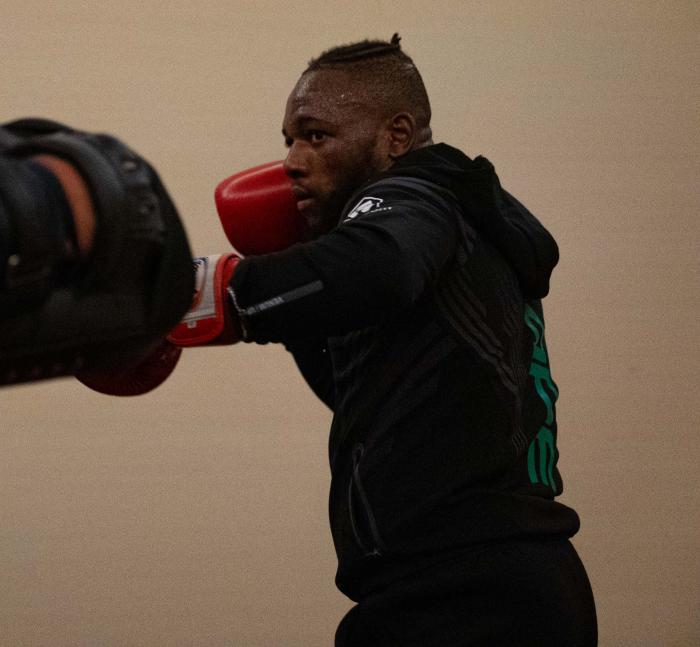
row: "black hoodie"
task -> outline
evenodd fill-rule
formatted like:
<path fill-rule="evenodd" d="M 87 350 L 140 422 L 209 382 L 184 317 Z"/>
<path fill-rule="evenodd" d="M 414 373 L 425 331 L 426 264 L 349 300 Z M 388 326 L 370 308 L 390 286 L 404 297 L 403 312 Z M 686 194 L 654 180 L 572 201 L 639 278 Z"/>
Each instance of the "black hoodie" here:
<path fill-rule="evenodd" d="M 579 529 L 577 513 L 553 500 L 563 489 L 557 467 L 555 403 L 558 394 L 549 369 L 540 299 L 548 293 L 550 275 L 559 255 L 551 234 L 521 204 L 501 188 L 492 165 L 482 156 L 472 160 L 451 146 L 438 144 L 411 152 L 359 190 L 347 203 L 337 226 L 325 236 L 278 253 L 243 260 L 231 283 L 248 342 L 284 341 L 313 391 L 335 411 L 328 445 L 332 476 L 329 510 L 338 563 L 337 585 L 355 601 L 394 579 L 483 542 L 524 537 L 569 537 Z"/>

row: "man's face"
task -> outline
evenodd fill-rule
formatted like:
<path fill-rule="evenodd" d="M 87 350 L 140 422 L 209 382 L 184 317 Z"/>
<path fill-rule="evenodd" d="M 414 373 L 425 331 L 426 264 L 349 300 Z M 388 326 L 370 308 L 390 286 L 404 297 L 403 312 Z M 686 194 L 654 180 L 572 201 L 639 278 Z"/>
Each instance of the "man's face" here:
<path fill-rule="evenodd" d="M 376 107 L 371 105 L 359 84 L 345 72 L 336 70 L 318 70 L 303 75 L 288 98 L 282 131 L 289 151 L 285 163 L 285 170 L 292 181 L 298 207 L 314 236 L 327 232 L 336 225 L 343 207 L 353 192 L 364 182 L 376 173 L 389 167 L 391 162 L 384 150 L 383 122 Z"/>

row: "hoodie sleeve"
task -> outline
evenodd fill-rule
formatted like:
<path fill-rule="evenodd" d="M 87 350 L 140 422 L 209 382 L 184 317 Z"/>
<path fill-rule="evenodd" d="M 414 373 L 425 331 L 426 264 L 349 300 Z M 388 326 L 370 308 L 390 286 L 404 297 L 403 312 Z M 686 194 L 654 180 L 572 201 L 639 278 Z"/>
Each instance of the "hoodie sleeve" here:
<path fill-rule="evenodd" d="M 333 378 L 333 368 L 331 358 L 326 339 L 319 340 L 298 340 L 285 344 L 286 348 L 292 355 L 301 374 L 315 395 L 330 409 L 334 412 L 335 402 L 335 384 Z"/>
<path fill-rule="evenodd" d="M 455 251 L 459 211 L 453 198 L 427 183 L 393 177 L 368 187 L 346 212 L 339 225 L 327 234 L 314 241 L 295 245 L 281 252 L 245 258 L 239 265 L 231 281 L 232 297 L 243 327 L 245 340 L 261 343 L 282 342 L 338 336 L 357 329 L 377 324 L 406 310 L 436 281 L 442 268 Z"/>

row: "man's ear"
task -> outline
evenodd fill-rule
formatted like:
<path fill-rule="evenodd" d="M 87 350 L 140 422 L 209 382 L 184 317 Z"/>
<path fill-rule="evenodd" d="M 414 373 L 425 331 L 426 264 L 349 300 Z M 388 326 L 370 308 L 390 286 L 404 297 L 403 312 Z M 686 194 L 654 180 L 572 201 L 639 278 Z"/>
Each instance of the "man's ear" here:
<path fill-rule="evenodd" d="M 412 150 L 416 137 L 416 122 L 414 116 L 404 111 L 393 116 L 389 122 L 387 127 L 388 133 L 388 154 L 390 158 L 394 159 L 399 157 Z"/>

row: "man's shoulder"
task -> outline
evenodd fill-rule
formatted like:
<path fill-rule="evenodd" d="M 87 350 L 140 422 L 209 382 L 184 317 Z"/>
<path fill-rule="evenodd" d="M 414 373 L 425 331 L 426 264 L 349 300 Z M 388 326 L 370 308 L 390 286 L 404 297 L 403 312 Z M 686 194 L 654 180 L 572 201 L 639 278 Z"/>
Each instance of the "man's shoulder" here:
<path fill-rule="evenodd" d="M 397 205 L 405 208 L 409 204 L 414 208 L 427 208 L 451 209 L 457 206 L 457 199 L 453 192 L 436 181 L 426 177 L 420 177 L 413 173 L 397 173 L 390 175 L 382 175 L 371 181 L 355 192 L 346 203 L 341 218 L 341 222 L 349 221 L 368 213 L 379 213 L 390 210 Z"/>
<path fill-rule="evenodd" d="M 351 221 L 365 214 L 376 214 L 398 209 L 425 210 L 432 211 L 437 209 L 442 212 L 458 209 L 457 199 L 452 192 L 428 181 L 410 177 L 398 176 L 390 179 L 383 179 L 366 187 L 353 195 L 344 208 L 340 222 L 346 222 Z"/>

